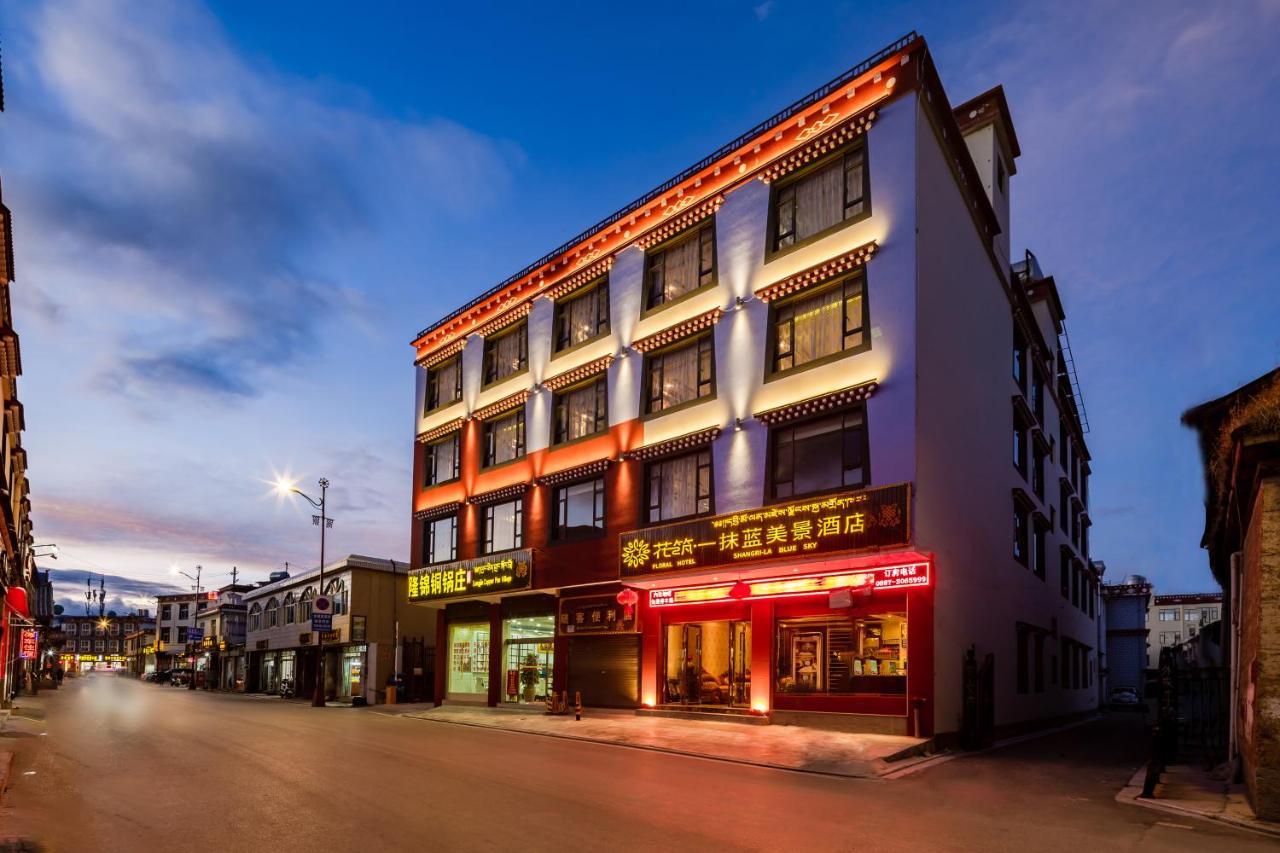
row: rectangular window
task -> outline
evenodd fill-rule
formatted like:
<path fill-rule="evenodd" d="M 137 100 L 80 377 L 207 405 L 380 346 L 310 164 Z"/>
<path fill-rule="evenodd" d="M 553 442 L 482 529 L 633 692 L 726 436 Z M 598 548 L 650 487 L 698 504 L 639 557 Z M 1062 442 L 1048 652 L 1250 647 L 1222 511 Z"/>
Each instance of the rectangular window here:
<path fill-rule="evenodd" d="M 446 438 L 426 445 L 425 452 L 425 486 L 431 486 L 457 479 L 460 474 L 459 433 L 455 432 Z"/>
<path fill-rule="evenodd" d="M 1179 614 L 1177 610 L 1159 610 L 1159 621 L 1178 621 L 1179 617 Z"/>
<path fill-rule="evenodd" d="M 648 522 L 654 523 L 713 513 L 712 480 L 712 460 L 709 448 L 691 453 L 650 462 L 646 467 L 647 513 Z"/>
<path fill-rule="evenodd" d="M 1039 368 L 1034 368 L 1032 374 L 1032 385 L 1031 394 L 1033 411 L 1038 423 L 1044 423 L 1044 412 L 1045 382 L 1042 374 Z"/>
<path fill-rule="evenodd" d="M 1013 408 L 1012 457 L 1014 466 L 1025 479 L 1027 475 L 1027 455 L 1028 427 L 1018 407 Z"/>
<path fill-rule="evenodd" d="M 1069 533 L 1070 501 L 1069 488 L 1065 481 L 1060 481 L 1060 525 L 1063 533 Z"/>
<path fill-rule="evenodd" d="M 160 620 L 170 620 L 172 617 L 172 606 L 169 604 L 165 604 L 160 607 Z"/>
<path fill-rule="evenodd" d="M 178 626 L 178 643 L 183 644 L 188 642 L 189 629 L 188 626 Z M 99 645 L 99 648 L 102 641 L 96 641 Z"/>
<path fill-rule="evenodd" d="M 770 489 L 772 499 L 782 499 L 851 487 L 863 487 L 869 482 L 867 437 L 865 426 L 865 409 L 860 406 L 847 411 L 777 428 L 771 431 L 771 468 Z"/>
<path fill-rule="evenodd" d="M 483 465 L 487 467 L 500 464 L 520 458 L 525 455 L 525 411 L 522 405 L 513 412 L 484 423 L 483 431 L 484 441 L 484 450 Z"/>
<path fill-rule="evenodd" d="M 1082 580 L 1080 568 L 1073 564 L 1072 577 L 1072 587 L 1071 591 L 1072 595 L 1071 599 L 1072 605 L 1078 608 L 1080 605 L 1081 581 Z"/>
<path fill-rule="evenodd" d="M 165 643 L 172 643 L 172 627 L 166 627 L 161 630 L 161 640 Z"/>
<path fill-rule="evenodd" d="M 771 351 L 771 372 L 778 373 L 843 352 L 860 352 L 870 347 L 869 310 L 864 290 L 864 277 L 856 275 L 814 293 L 806 293 L 771 305 L 770 345 Z"/>
<path fill-rule="evenodd" d="M 461 399 L 462 377 L 461 357 L 455 357 L 427 370 L 426 410 L 429 411 L 449 405 Z"/>
<path fill-rule="evenodd" d="M 522 498 L 511 501 L 484 506 L 484 538 L 485 553 L 490 554 L 520 548 L 523 540 L 522 531 L 523 503 Z"/>
<path fill-rule="evenodd" d="M 774 224 L 772 251 L 783 249 L 829 231 L 846 222 L 855 220 L 869 212 L 869 175 L 866 165 L 865 146 L 859 143 L 845 152 L 800 173 L 794 178 L 778 185 L 774 190 L 771 214 Z"/>
<path fill-rule="evenodd" d="M 555 395 L 555 443 L 562 443 L 602 432 L 607 426 L 607 379 L 603 375 L 591 382 Z"/>
<path fill-rule="evenodd" d="M 1033 445 L 1032 485 L 1033 491 L 1042 502 L 1045 496 L 1045 462 L 1046 452 L 1037 440 Z"/>
<path fill-rule="evenodd" d="M 609 291 L 607 279 L 581 289 L 555 303 L 554 322 L 555 351 L 559 352 L 602 336 L 609 331 Z"/>
<path fill-rule="evenodd" d="M 1025 566 L 1029 564 L 1029 527 L 1030 521 L 1028 508 L 1023 501 L 1015 498 L 1014 502 L 1013 549 L 1013 555 L 1018 562 Z"/>
<path fill-rule="evenodd" d="M 856 610 L 830 616 L 776 620 L 775 692 L 787 695 L 867 694 L 905 697 L 908 645 L 906 613 L 872 609 L 868 613 Z M 704 635 L 701 654 L 704 670 L 709 660 L 708 645 Z"/>
<path fill-rule="evenodd" d="M 1012 351 L 1012 376 L 1019 388 L 1025 391 L 1027 387 L 1026 379 L 1027 359 L 1027 344 L 1020 328 L 1015 323 L 1014 332 L 1014 341 Z"/>
<path fill-rule="evenodd" d="M 457 523 L 456 516 L 450 515 L 424 521 L 422 539 L 422 564 L 428 564 L 446 562 L 456 559 L 457 547 Z"/>
<path fill-rule="evenodd" d="M 715 392 L 713 348 L 713 340 L 711 334 L 704 334 L 694 340 L 645 356 L 646 413 L 657 413 L 702 398 L 713 396 Z"/>
<path fill-rule="evenodd" d="M 651 310 L 715 282 L 714 219 L 695 231 L 651 252 L 646 253 L 646 309 Z"/>
<path fill-rule="evenodd" d="M 1031 563 L 1030 567 L 1035 575 L 1043 581 L 1046 575 L 1046 535 L 1048 527 L 1047 520 L 1037 513 L 1033 520 L 1032 541 L 1030 553 Z"/>
<path fill-rule="evenodd" d="M 484 384 L 489 385 L 510 377 L 526 369 L 528 364 L 528 346 L 527 323 L 519 322 L 510 329 L 484 339 Z"/>
<path fill-rule="evenodd" d="M 555 488 L 556 519 L 553 533 L 555 539 L 568 540 L 600 534 L 604 529 L 604 479 L 600 477 L 587 481 L 565 485 Z"/>
<path fill-rule="evenodd" d="M 190 608 L 189 604 L 183 603 L 178 606 L 178 620 L 185 620 L 189 618 L 189 612 Z"/>
<path fill-rule="evenodd" d="M 1060 417 L 1060 424 L 1059 435 L 1061 439 L 1059 450 L 1060 460 L 1060 465 L 1064 472 L 1068 471 L 1069 461 L 1069 452 L 1070 440 L 1065 419 Z"/>

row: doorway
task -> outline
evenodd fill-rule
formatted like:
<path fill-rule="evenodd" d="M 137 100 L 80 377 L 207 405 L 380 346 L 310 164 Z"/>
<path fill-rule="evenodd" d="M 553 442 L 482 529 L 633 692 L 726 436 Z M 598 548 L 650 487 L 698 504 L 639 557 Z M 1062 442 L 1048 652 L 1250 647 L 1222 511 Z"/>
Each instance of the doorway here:
<path fill-rule="evenodd" d="M 750 705 L 750 679 L 751 626 L 749 621 L 708 621 L 672 624 L 666 626 L 664 702 L 668 704 L 733 707 Z"/>

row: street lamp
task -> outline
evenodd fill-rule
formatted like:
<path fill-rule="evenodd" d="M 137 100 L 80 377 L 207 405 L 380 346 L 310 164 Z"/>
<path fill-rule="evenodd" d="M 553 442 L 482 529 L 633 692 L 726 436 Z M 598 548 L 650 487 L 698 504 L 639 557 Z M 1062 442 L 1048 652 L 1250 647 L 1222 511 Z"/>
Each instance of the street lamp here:
<path fill-rule="evenodd" d="M 280 495 L 296 494 L 319 510 L 321 514 L 312 516 L 313 525 L 320 527 L 320 555 L 318 589 L 317 597 L 324 596 L 325 530 L 333 526 L 333 519 L 326 516 L 326 499 L 329 482 L 327 478 L 322 477 L 317 481 L 320 488 L 320 497 L 318 501 L 297 488 L 296 484 L 280 476 L 275 482 L 275 491 Z M 317 631 L 317 664 L 316 681 L 312 701 L 313 708 L 325 706 L 324 685 L 324 668 L 323 632 Z"/>
<path fill-rule="evenodd" d="M 201 589 L 201 581 L 202 565 L 196 564 L 194 576 L 174 566 L 171 570 L 174 574 L 181 575 L 193 581 L 195 585 L 195 597 L 193 602 L 192 627 L 198 626 L 198 614 Z M 188 690 L 196 690 L 195 644 L 188 636 L 188 645 L 192 646 L 191 653 L 192 672 L 189 681 Z"/>

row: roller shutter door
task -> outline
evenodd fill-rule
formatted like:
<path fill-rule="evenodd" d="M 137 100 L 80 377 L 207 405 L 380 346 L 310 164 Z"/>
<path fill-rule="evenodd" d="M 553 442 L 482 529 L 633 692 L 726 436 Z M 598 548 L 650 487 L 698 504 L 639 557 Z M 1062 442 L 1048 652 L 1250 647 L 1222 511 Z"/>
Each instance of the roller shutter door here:
<path fill-rule="evenodd" d="M 639 637 L 635 635 L 570 638 L 568 650 L 568 668 L 569 698 L 572 703 L 575 691 L 581 691 L 583 705 L 599 707 L 635 707 L 639 705 Z"/>

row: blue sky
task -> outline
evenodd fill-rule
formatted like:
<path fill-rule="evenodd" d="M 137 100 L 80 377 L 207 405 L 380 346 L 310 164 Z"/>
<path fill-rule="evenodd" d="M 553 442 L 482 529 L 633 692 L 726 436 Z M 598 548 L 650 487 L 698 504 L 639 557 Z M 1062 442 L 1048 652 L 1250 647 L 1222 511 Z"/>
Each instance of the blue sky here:
<path fill-rule="evenodd" d="M 1003 83 L 1024 150 L 1012 183 L 1014 248 L 1030 247 L 1060 284 L 1092 429 L 1094 550 L 1114 575 L 1141 571 L 1167 591 L 1197 590 L 1211 583 L 1200 549 L 1202 487 L 1194 440 L 1177 420 L 1187 406 L 1229 390 L 1280 363 L 1280 292 L 1271 273 L 1280 261 L 1280 151 L 1269 120 L 1280 111 L 1280 2 L 994 4 L 904 3 L 511 4 L 403 4 L 361 9 L 338 3 L 19 3 L 1 2 L 7 111 L 0 119 L 0 173 L 15 220 L 15 314 L 24 352 L 23 378 L 37 539 L 62 545 L 59 567 L 169 584 L 169 566 L 200 564 L 216 583 L 236 564 L 250 579 L 282 564 L 313 564 L 317 546 L 308 508 L 270 498 L 264 481 L 278 471 L 333 480 L 331 550 L 407 558 L 413 375 L 410 339 L 421 327 L 909 29 L 926 35 L 953 103 Z"/>

